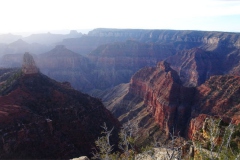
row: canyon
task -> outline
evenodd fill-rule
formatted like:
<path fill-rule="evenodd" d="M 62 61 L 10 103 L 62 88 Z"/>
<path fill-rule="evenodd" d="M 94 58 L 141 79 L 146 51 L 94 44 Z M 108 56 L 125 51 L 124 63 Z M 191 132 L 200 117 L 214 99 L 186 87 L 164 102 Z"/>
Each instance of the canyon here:
<path fill-rule="evenodd" d="M 14 120 L 11 116 L 27 117 L 31 115 L 34 122 L 36 117 L 28 113 L 30 110 L 39 114 L 42 126 L 49 118 L 53 124 L 61 123 L 56 133 L 63 132 L 76 138 L 66 141 L 72 144 L 74 140 L 75 151 L 79 153 L 80 142 L 85 141 L 90 141 L 83 153 L 90 152 L 89 143 L 93 144 L 100 132 L 102 123 L 106 120 L 109 126 L 115 126 L 115 140 L 119 126 L 129 121 L 138 124 L 141 137 L 137 143 L 142 144 L 147 144 L 155 138 L 162 139 L 168 139 L 173 132 L 187 139 L 193 139 L 193 135 L 200 130 L 207 117 L 221 118 L 224 123 L 232 123 L 236 125 L 240 123 L 240 33 L 200 31 L 121 29 L 109 29 L 99 28 L 91 31 L 86 35 L 77 34 L 76 37 L 58 39 L 60 40 L 46 50 L 32 51 L 36 64 L 27 69 L 22 63 L 23 52 L 19 54 L 15 52 L 3 55 L 0 59 L 0 66 L 5 68 L 0 69 L 0 85 L 13 84 L 9 87 L 2 87 L 1 92 L 6 101 L 2 101 L 2 117 L 7 116 L 4 123 L 9 123 Z M 85 134 L 79 140 L 74 136 L 79 130 L 74 127 L 75 123 L 85 127 L 93 134 L 91 139 Z M 19 67 L 23 67 L 20 82 L 7 82 L 13 73 L 17 72 L 18 68 L 6 69 L 10 67 Z M 11 104 L 7 97 L 13 95 L 20 95 L 26 102 L 20 102 L 19 98 L 15 97 L 17 103 Z M 11 113 L 5 113 L 6 106 L 12 106 Z M 37 100 L 32 94 L 43 100 L 38 105 Z M 36 81 L 37 85 L 32 87 L 31 81 Z M 41 137 L 44 139 L 53 133 L 49 133 Z M 35 90 L 39 89 L 44 95 L 39 94 Z M 18 89 L 20 85 L 24 85 L 23 90 Z M 46 75 L 55 80 L 47 80 Z M 90 107 L 88 109 L 84 107 L 85 103 Z M 63 120 L 69 121 L 69 127 Z M 47 126 L 41 129 L 47 132 Z M 58 135 L 54 135 L 59 144 Z M 17 44 L 21 42 L 26 45 L 23 41 L 17 41 Z M 54 89 L 47 89 L 52 85 Z M 77 94 L 81 98 L 75 99 Z M 83 123 L 81 116 L 85 117 Z M 8 104 L 4 104 L 7 100 Z M 67 116 L 72 116 L 72 119 Z"/>

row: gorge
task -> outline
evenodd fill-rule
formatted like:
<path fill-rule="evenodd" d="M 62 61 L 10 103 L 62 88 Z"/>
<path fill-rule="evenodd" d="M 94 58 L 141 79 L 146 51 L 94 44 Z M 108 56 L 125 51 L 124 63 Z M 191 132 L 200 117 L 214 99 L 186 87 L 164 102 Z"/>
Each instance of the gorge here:
<path fill-rule="evenodd" d="M 101 126 L 105 120 L 108 126 L 115 126 L 114 137 L 116 141 L 117 132 L 121 125 L 129 121 L 138 124 L 141 136 L 138 144 L 146 144 L 155 137 L 166 139 L 174 132 L 187 139 L 192 139 L 194 134 L 199 130 L 207 117 L 221 118 L 226 123 L 239 124 L 240 120 L 240 33 L 223 32 L 170 30 L 115 29 L 98 28 L 91 31 L 86 35 L 79 34 L 74 37 L 59 38 L 58 42 L 51 43 L 51 47 L 44 47 L 45 43 L 36 51 L 24 48 L 33 55 L 36 65 L 28 60 L 27 69 L 22 62 L 23 53 L 14 52 L 20 47 L 8 50 L 4 50 L 0 59 L 0 79 L 1 93 L 0 100 L 3 128 L 8 124 L 17 125 L 21 123 L 20 127 L 13 127 L 6 131 L 2 131 L 1 136 L 9 132 L 9 139 L 21 132 L 26 138 L 25 130 L 22 124 L 29 125 L 28 130 L 33 130 L 33 136 L 38 136 L 42 141 L 37 141 L 41 146 L 48 145 L 42 143 L 49 137 L 54 137 L 54 141 L 61 146 L 60 139 L 64 139 L 64 143 L 75 146 L 60 158 L 65 158 L 69 155 L 76 155 L 90 153 L 90 146 L 94 145 L 94 141 L 101 133 Z M 50 119 L 53 126 L 54 133 L 47 131 L 49 123 L 46 119 Z M 4 146 L 7 142 L 9 148 L 13 147 L 7 139 L 0 145 Z M 30 142 L 19 141 L 16 137 L 15 144 L 24 144 Z M 32 127 L 33 123 L 41 125 L 40 130 Z M 24 66 L 20 75 L 18 68 L 7 68 Z M 13 150 L 4 151 L 6 158 Z M 81 148 L 83 140 L 87 150 Z M 23 39 L 15 44 L 25 44 Z M 57 146 L 56 151 L 62 151 Z M 36 42 L 42 42 L 36 38 Z M 33 37 L 30 42 L 34 42 Z M 77 138 L 80 134 L 81 138 Z"/>

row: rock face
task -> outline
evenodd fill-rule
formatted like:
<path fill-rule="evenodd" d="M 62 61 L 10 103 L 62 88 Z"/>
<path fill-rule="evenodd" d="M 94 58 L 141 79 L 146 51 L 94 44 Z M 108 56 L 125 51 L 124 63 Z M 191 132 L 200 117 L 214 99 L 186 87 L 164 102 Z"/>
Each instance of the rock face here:
<path fill-rule="evenodd" d="M 30 55 L 27 51 L 23 56 L 22 72 L 25 74 L 35 74 L 39 72 L 39 71 L 32 56 L 33 55 Z"/>
<path fill-rule="evenodd" d="M 129 92 L 133 94 L 137 95 L 143 99 L 145 104 L 148 108 L 148 110 L 152 113 L 155 120 L 159 125 L 159 126 L 165 130 L 167 135 L 174 129 L 176 132 L 180 131 L 180 134 L 183 134 L 186 128 L 185 124 L 187 123 L 191 108 L 192 100 L 194 93 L 194 88 L 187 88 L 182 86 L 180 79 L 176 71 L 171 68 L 167 62 L 163 61 L 158 63 L 157 67 L 147 68 L 142 69 L 135 74 L 131 79 Z"/>
<path fill-rule="evenodd" d="M 24 59 L 24 65 L 27 69 L 19 72 L 7 79 L 5 85 L 4 89 L 0 91 L 0 135 L 2 139 L 0 142 L 0 155 L 2 159 L 68 159 L 84 155 L 91 156 L 90 154 L 94 145 L 94 141 L 101 136 L 102 126 L 105 121 L 106 125 L 110 128 L 114 127 L 113 136 L 111 140 L 115 144 L 118 138 L 117 132 L 120 126 L 119 122 L 115 119 L 109 111 L 105 109 L 101 101 L 88 95 L 77 91 L 69 87 L 68 85 L 57 82 L 38 72 L 34 69 L 28 70 L 29 66 L 35 66 L 32 58 L 29 54 L 25 54 Z"/>

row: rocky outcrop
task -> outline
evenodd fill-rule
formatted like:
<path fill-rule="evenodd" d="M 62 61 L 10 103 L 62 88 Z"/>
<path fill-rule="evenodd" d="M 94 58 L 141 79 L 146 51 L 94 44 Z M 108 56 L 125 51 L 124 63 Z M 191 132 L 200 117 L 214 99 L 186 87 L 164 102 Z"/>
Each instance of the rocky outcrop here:
<path fill-rule="evenodd" d="M 101 101 L 86 94 L 77 91 L 65 84 L 59 83 L 36 71 L 33 67 L 35 66 L 32 58 L 29 54 L 25 54 L 24 59 L 24 66 L 26 70 L 23 69 L 23 73 L 19 72 L 10 78 L 7 88 L 0 93 L 8 93 L 0 95 L 0 134 L 1 138 L 0 145 L 0 155 L 2 159 L 68 159 L 84 155 L 91 156 L 90 154 L 95 144 L 94 142 L 101 134 L 103 122 L 105 122 L 109 128 L 115 127 L 114 129 L 111 141 L 116 144 L 118 139 L 117 133 L 120 126 L 119 122 L 115 119 L 109 111 L 105 109 Z"/>
<path fill-rule="evenodd" d="M 23 74 L 35 74 L 39 72 L 39 69 L 38 69 L 32 56 L 33 55 L 31 55 L 27 52 L 23 55 L 23 59 L 22 70 Z"/>

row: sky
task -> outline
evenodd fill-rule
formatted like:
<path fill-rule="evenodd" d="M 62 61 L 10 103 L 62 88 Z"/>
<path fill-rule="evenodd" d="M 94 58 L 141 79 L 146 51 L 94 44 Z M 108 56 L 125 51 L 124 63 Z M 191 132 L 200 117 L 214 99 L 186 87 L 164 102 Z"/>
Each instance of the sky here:
<path fill-rule="evenodd" d="M 34 32 L 60 31 L 102 28 L 117 28 L 150 29 L 202 30 L 215 31 L 240 32 L 240 0 L 0 0 L 0 33 L 11 33 Z"/>

